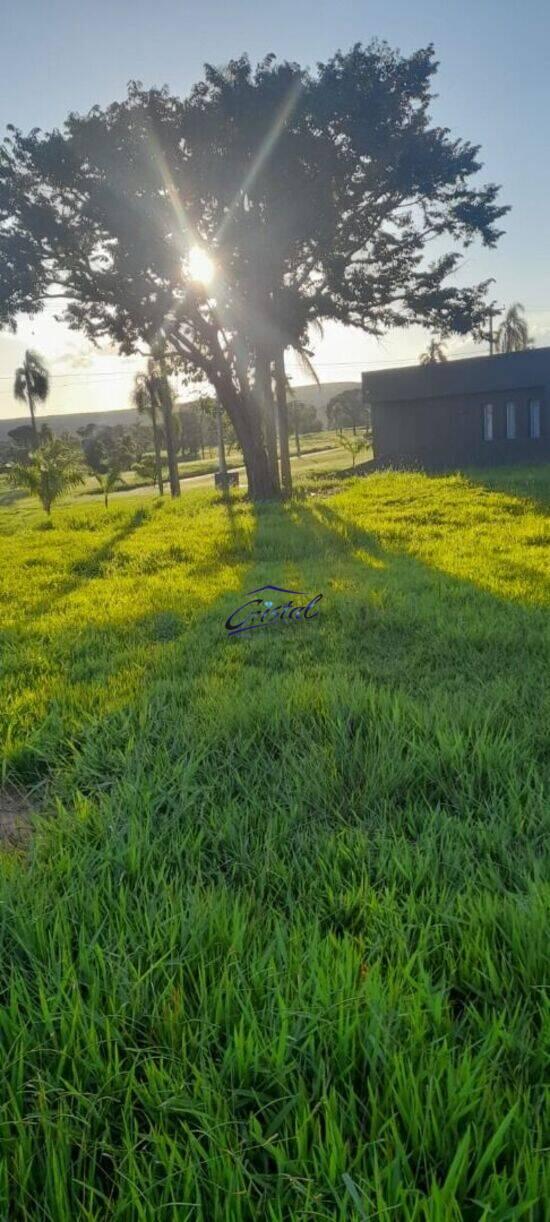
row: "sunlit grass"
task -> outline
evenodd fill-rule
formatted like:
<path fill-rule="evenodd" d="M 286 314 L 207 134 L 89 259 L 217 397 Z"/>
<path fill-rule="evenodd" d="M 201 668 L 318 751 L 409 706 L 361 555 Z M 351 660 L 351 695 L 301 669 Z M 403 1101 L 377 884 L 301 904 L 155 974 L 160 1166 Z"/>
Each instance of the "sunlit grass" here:
<path fill-rule="evenodd" d="M 343 468 L 350 464 L 349 453 L 341 447 L 340 437 L 336 430 L 326 430 L 313 433 L 303 434 L 300 439 L 300 458 L 298 453 L 295 435 L 290 436 L 289 447 L 293 468 L 300 475 L 309 470 Z M 214 487 L 213 475 L 218 469 L 217 447 L 207 446 L 205 450 L 205 456 L 177 462 L 184 490 L 188 479 L 195 480 L 202 475 L 204 485 Z M 121 494 L 132 494 L 134 490 L 156 495 L 156 487 L 147 483 L 132 469 L 122 472 L 114 499 L 119 499 Z M 96 478 L 90 473 L 83 484 L 67 500 L 79 500 L 82 496 L 102 498 L 103 494 Z M 243 455 L 237 446 L 227 448 L 226 459 L 229 469 L 242 469 L 242 478 L 245 479 Z M 169 483 L 166 458 L 164 454 L 163 471 L 165 483 Z M 352 436 L 352 429 L 345 429 L 343 434 Z"/>
<path fill-rule="evenodd" d="M 548 914 L 549 644 L 547 533 L 550 473 L 547 469 L 465 478 L 388 473 L 350 482 L 335 494 L 257 510 L 237 496 L 229 507 L 211 493 L 187 493 L 180 504 L 136 499 L 109 509 L 83 503 L 54 510 L 52 531 L 28 504 L 0 510 L 3 773 L 7 784 L 22 785 L 42 814 L 27 852 L 4 854 L 0 892 L 0 1216 L 51 1219 L 352 1219 L 542 1219 L 546 1194 L 542 1090 L 549 1019 L 543 991 Z M 325 595 L 318 621 L 225 639 L 224 620 L 245 592 L 267 581 Z"/>

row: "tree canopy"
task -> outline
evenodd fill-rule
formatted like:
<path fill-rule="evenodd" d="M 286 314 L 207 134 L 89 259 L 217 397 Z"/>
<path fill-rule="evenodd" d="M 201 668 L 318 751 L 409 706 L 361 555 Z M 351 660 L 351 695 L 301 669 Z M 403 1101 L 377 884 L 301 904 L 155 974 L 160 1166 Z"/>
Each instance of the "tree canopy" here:
<path fill-rule="evenodd" d="M 332 397 L 327 405 L 327 418 L 333 427 L 351 427 L 355 435 L 357 427 L 367 427 L 370 422 L 370 415 L 368 407 L 364 402 L 361 387 L 347 389 Z"/>
<path fill-rule="evenodd" d="M 307 352 L 308 329 L 314 321 L 336 320 L 378 335 L 390 327 L 421 323 L 442 335 L 477 330 L 485 318 L 485 283 L 459 289 L 448 281 L 460 261 L 462 247 L 476 238 L 493 247 L 501 233 L 497 224 L 507 209 L 498 204 L 495 184 L 478 186 L 479 149 L 430 122 L 431 83 L 437 67 L 432 46 L 406 57 L 377 42 L 335 55 L 312 73 L 270 55 L 253 69 L 246 55 L 221 70 L 206 65 L 204 76 L 185 99 L 132 82 L 125 100 L 83 115 L 69 114 L 62 131 L 10 132 L 0 155 L 0 234 L 7 273 L 0 289 L 0 321 L 11 326 L 18 310 L 35 311 L 48 296 L 64 296 L 64 318 L 95 342 L 108 339 L 123 353 L 160 351 L 188 377 L 209 381 L 233 422 L 245 459 L 252 496 L 271 495 L 278 485 L 272 452 L 274 429 L 269 402 L 272 364 L 291 344 Z M 215 275 L 208 286 L 196 277 L 197 249 L 211 258 Z M 431 242 L 446 239 L 453 248 L 430 259 Z"/>

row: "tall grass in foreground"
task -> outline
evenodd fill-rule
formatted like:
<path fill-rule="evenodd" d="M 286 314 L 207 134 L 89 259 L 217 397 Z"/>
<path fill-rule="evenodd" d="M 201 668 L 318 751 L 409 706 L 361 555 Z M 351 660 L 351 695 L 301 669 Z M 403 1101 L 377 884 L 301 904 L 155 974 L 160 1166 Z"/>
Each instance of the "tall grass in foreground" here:
<path fill-rule="evenodd" d="M 543 1085 L 548 1045 L 548 1009 L 543 989 L 548 925 L 548 499 L 550 471 L 490 479 L 390 474 L 352 481 L 339 495 L 259 511 L 238 498 L 228 507 L 209 494 L 188 494 L 181 504 L 59 509 L 50 532 L 30 510 L 3 511 L 2 702 L 4 780 L 24 786 L 44 815 L 28 851 L 2 855 L 0 886 L 0 1217 L 20 1219 L 269 1219 L 543 1219 L 548 1196 Z M 224 620 L 245 592 L 268 581 L 325 595 L 319 620 L 224 640 Z"/>

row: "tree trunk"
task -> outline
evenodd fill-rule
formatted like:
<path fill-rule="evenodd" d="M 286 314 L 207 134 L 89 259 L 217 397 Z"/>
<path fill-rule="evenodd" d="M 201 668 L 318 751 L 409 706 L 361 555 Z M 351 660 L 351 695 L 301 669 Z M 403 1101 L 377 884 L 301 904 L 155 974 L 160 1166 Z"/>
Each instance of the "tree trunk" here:
<path fill-rule="evenodd" d="M 287 405 L 285 368 L 284 361 L 284 348 L 280 346 L 277 350 L 274 362 L 274 368 L 278 426 L 281 475 L 282 486 L 285 497 L 290 497 L 292 493 L 292 479 L 289 444 L 288 410 Z"/>
<path fill-rule="evenodd" d="M 39 440 L 35 414 L 33 393 L 30 387 L 29 379 L 27 374 L 27 392 L 28 404 L 30 413 L 32 430 L 35 443 L 38 444 Z"/>
<path fill-rule="evenodd" d="M 218 398 L 216 398 L 216 418 L 218 445 L 218 454 L 219 472 L 222 478 L 224 488 L 227 488 L 227 467 L 223 434 L 222 412 L 220 403 Z"/>
<path fill-rule="evenodd" d="M 249 496 L 252 500 L 263 501 L 277 498 L 280 492 L 278 478 L 275 482 L 271 465 L 269 461 L 262 433 L 261 421 L 256 403 L 242 391 L 236 392 L 231 379 L 220 378 L 215 381 L 220 403 L 228 414 L 234 427 L 242 454 L 247 474 Z"/>
<path fill-rule="evenodd" d="M 164 495 L 164 490 L 162 470 L 162 458 L 156 411 L 157 407 L 154 392 L 151 396 L 151 416 L 155 457 L 155 461 L 156 477 L 160 497 Z"/>
<path fill-rule="evenodd" d="M 32 375 L 27 362 L 28 351 L 25 355 L 24 369 L 25 377 L 25 385 L 27 397 L 31 420 L 31 425 L 35 442 L 38 444 L 38 434 L 35 415 Z"/>
<path fill-rule="evenodd" d="M 258 349 L 256 354 L 255 377 L 255 395 L 262 421 L 265 440 L 265 446 L 273 484 L 277 496 L 280 492 L 280 486 L 277 453 L 277 437 L 275 421 L 275 410 L 271 380 L 271 365 L 269 357 L 262 349 Z"/>
<path fill-rule="evenodd" d="M 267 380 L 269 387 L 272 408 L 270 436 L 271 455 L 268 451 L 267 435 L 262 428 L 264 421 L 260 405 L 255 394 L 250 391 L 246 353 L 237 353 L 237 368 L 233 375 L 220 345 L 215 343 L 215 360 L 213 366 L 207 371 L 222 406 L 227 413 L 234 427 L 243 457 L 247 474 L 249 499 L 260 501 L 275 499 L 280 497 L 280 484 L 278 471 L 273 396 L 271 390 L 270 367 L 267 361 Z"/>
<path fill-rule="evenodd" d="M 181 493 L 177 457 L 177 451 L 174 427 L 171 391 L 166 370 L 165 357 L 161 355 L 159 361 L 161 372 L 160 386 L 161 404 L 166 444 L 171 495 L 174 498 L 179 497 Z"/>
<path fill-rule="evenodd" d="M 243 453 L 247 474 L 249 494 L 252 500 L 257 501 L 273 500 L 279 497 L 280 493 L 279 482 L 275 483 L 271 465 L 264 447 L 253 444 L 247 444 Z"/>

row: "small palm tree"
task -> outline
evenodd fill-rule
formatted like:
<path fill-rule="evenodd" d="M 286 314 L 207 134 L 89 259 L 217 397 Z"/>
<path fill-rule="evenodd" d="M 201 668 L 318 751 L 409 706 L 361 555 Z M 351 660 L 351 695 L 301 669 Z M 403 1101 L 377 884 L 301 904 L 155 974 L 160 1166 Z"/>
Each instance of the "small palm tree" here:
<path fill-rule="evenodd" d="M 354 437 L 350 437 L 345 435 L 342 430 L 339 430 L 339 439 L 342 446 L 344 448 L 348 451 L 352 460 L 352 469 L 355 470 L 356 459 L 359 453 L 366 448 L 367 444 L 365 440 Z"/>
<path fill-rule="evenodd" d="M 161 439 L 160 435 L 159 414 L 161 410 L 161 394 L 158 374 L 156 370 L 154 361 L 149 359 L 147 373 L 140 373 L 136 375 L 132 396 L 133 403 L 140 415 L 148 415 L 152 425 L 155 456 L 155 463 L 156 477 L 159 493 L 162 497 L 164 490 L 162 468 Z"/>
<path fill-rule="evenodd" d="M 28 463 L 15 463 L 8 473 L 8 481 L 12 486 L 27 489 L 30 494 L 38 497 L 45 511 L 49 517 L 54 502 L 73 488 L 84 482 L 85 468 L 80 452 L 67 442 L 58 438 L 50 438 L 42 443 L 32 454 Z"/>
<path fill-rule="evenodd" d="M 498 329 L 496 339 L 497 352 L 504 353 L 523 351 L 533 346 L 533 340 L 529 333 L 528 324 L 524 316 L 524 306 L 517 301 L 507 311 Z"/>
<path fill-rule="evenodd" d="M 41 356 L 29 348 L 25 353 L 23 364 L 16 369 L 13 390 L 15 399 L 26 403 L 29 409 L 31 420 L 31 425 L 36 444 L 38 444 L 38 435 L 35 414 L 35 402 L 45 402 L 49 394 L 50 384 L 48 370 Z"/>
<path fill-rule="evenodd" d="M 100 487 L 103 494 L 105 508 L 108 508 L 108 499 L 110 494 L 114 489 L 118 480 L 120 479 L 121 471 L 116 465 L 108 468 L 106 472 L 102 473 L 94 472 L 94 475 Z"/>
<path fill-rule="evenodd" d="M 424 366 L 439 363 L 444 363 L 448 360 L 442 341 L 432 338 L 426 351 L 422 353 L 419 359 L 419 363 Z"/>

